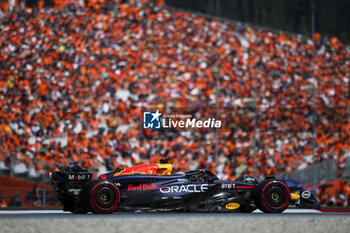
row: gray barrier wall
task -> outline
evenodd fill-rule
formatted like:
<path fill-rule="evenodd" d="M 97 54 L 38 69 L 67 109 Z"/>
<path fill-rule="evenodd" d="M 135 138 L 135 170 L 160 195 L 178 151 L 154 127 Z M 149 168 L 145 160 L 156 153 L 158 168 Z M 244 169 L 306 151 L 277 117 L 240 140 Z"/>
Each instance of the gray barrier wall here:
<path fill-rule="evenodd" d="M 295 171 L 288 173 L 286 173 L 276 176 L 281 179 L 284 178 L 293 179 L 298 181 L 305 185 L 315 184 L 319 184 L 325 182 L 336 179 L 340 177 L 346 178 L 350 178 L 350 157 L 346 157 L 345 167 L 341 168 L 342 172 L 338 173 L 337 161 L 333 160 L 320 163 L 316 164 L 311 167 L 300 170 Z"/>

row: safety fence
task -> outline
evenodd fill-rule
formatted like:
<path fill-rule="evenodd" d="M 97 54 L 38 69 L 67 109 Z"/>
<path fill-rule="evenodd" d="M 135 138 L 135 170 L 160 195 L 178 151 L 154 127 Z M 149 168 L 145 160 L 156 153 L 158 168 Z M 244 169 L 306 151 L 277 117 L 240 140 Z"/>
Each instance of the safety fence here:
<path fill-rule="evenodd" d="M 17 206 L 54 206 L 59 204 L 56 199 L 52 186 L 36 182 L 32 182 L 25 180 L 15 178 L 8 176 L 0 175 L 0 207 Z"/>
<path fill-rule="evenodd" d="M 305 185 L 316 184 L 324 183 L 325 182 L 339 178 L 350 178 L 350 157 L 347 157 L 344 164 L 342 165 L 337 164 L 337 161 L 333 160 L 320 163 L 316 164 L 308 168 L 278 175 L 278 178 L 283 178 L 292 179 L 296 180 Z"/>

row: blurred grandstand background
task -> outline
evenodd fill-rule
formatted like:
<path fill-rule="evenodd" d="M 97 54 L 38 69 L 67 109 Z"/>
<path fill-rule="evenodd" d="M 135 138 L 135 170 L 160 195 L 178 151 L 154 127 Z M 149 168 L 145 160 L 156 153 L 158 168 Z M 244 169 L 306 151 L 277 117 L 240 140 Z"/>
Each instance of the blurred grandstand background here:
<path fill-rule="evenodd" d="M 350 58 L 345 45 L 330 31 L 329 38 L 316 32 L 310 37 L 253 26 L 203 14 L 186 11 L 168 6 L 162 0 L 116 1 L 101 0 L 81 1 L 56 1 L 14 1 L 14 5 L 9 8 L 8 1 L 1 1 L 0 33 L 0 172 L 7 175 L 39 181 L 47 181 L 47 175 L 59 165 L 78 164 L 94 171 L 96 175 L 119 168 L 123 168 L 139 163 L 154 162 L 163 157 L 169 158 L 177 170 L 207 168 L 215 172 L 222 179 L 233 179 L 242 174 L 255 174 L 259 179 L 271 175 L 299 179 L 304 185 L 317 184 L 340 178 L 342 182 L 335 194 L 345 196 L 342 204 L 346 205 L 350 195 L 350 189 L 346 181 L 350 176 L 350 117 L 349 113 L 350 97 Z M 226 119 L 228 130 L 217 135 L 213 131 L 201 132 L 165 131 L 152 132 L 141 130 L 140 121 L 143 109 L 167 109 L 192 108 L 195 114 L 203 115 L 203 107 L 217 109 L 219 117 Z"/>

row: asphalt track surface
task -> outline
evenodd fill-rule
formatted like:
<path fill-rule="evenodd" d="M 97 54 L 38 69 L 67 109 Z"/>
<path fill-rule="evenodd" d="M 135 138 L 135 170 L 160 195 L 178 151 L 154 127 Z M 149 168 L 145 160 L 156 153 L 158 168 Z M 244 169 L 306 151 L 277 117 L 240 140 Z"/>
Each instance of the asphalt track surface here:
<path fill-rule="evenodd" d="M 74 214 L 57 210 L 49 210 L 33 211 L 21 210 L 17 211 L 11 210 L 0 211 L 0 233 L 31 232 L 39 232 L 91 233 L 123 232 L 132 233 L 180 233 L 193 232 L 197 233 L 248 232 L 269 233 L 312 232 L 343 232 L 350 233 L 350 213 L 326 213 L 313 210 L 287 209 L 284 213 L 278 214 L 266 214 L 256 211 L 250 214 L 232 213 L 153 213 L 146 212 L 134 213 L 129 212 L 125 213 L 116 213 L 109 215 L 88 214 L 84 215 Z"/>

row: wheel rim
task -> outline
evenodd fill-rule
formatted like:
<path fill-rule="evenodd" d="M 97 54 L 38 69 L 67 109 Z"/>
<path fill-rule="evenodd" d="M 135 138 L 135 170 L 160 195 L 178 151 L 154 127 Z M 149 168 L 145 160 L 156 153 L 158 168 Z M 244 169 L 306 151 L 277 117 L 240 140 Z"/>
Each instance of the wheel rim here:
<path fill-rule="evenodd" d="M 281 187 L 277 186 L 273 186 L 268 190 L 267 195 L 267 200 L 269 204 L 275 207 L 278 207 L 284 204 L 286 199 L 287 195 L 283 189 Z"/>
<path fill-rule="evenodd" d="M 273 201 L 278 201 L 280 199 L 280 195 L 276 192 L 274 192 L 274 194 L 273 192 L 271 196 Z"/>
<path fill-rule="evenodd" d="M 108 195 L 105 193 L 101 194 L 100 197 L 101 201 L 106 202 L 108 199 Z"/>
<path fill-rule="evenodd" d="M 96 193 L 96 201 L 99 206 L 103 208 L 107 208 L 112 207 L 116 200 L 116 196 L 114 191 L 109 187 L 105 187 L 107 186 L 100 188 Z"/>

